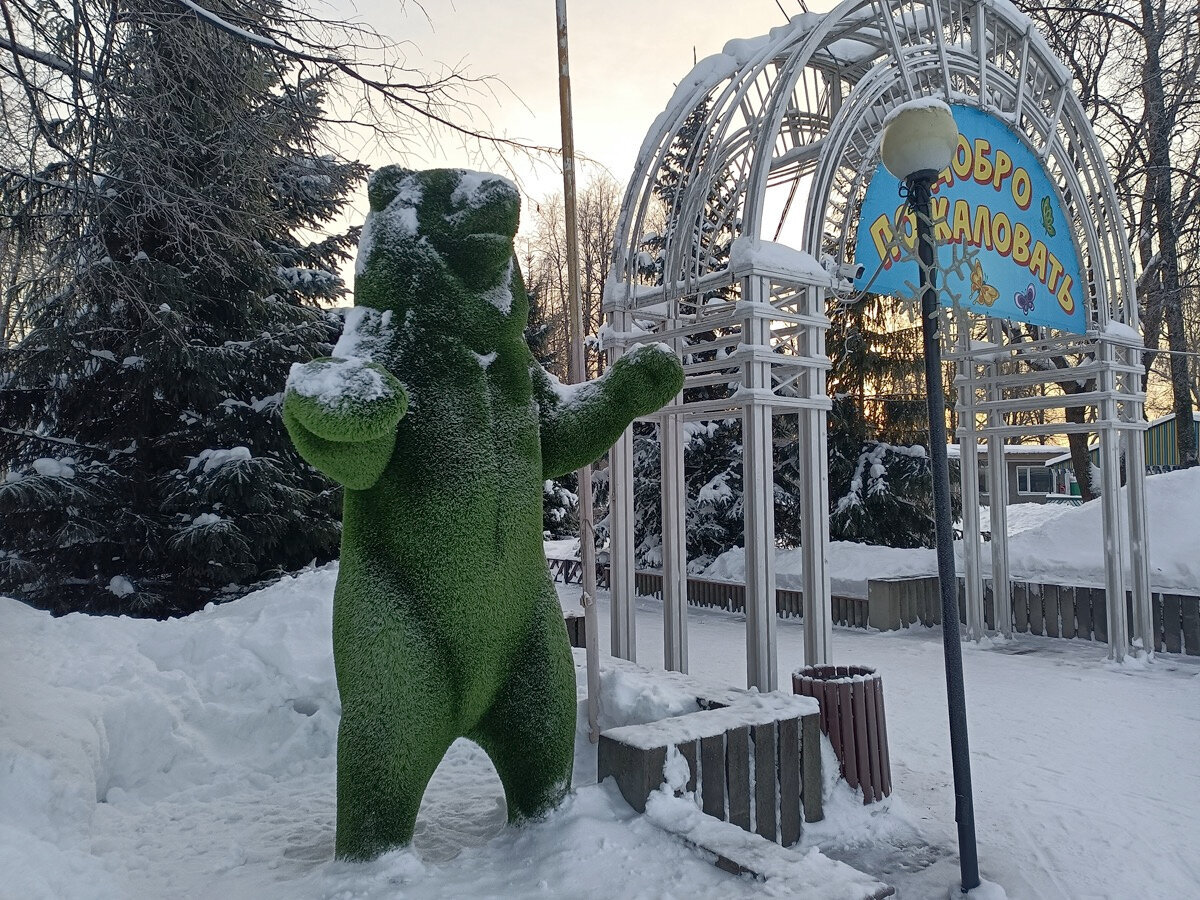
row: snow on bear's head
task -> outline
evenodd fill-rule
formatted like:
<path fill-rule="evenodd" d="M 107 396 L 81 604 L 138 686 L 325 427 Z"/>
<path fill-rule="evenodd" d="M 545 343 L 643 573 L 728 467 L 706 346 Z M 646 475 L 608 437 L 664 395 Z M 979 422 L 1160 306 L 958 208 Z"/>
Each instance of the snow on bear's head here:
<path fill-rule="evenodd" d="M 513 255 L 513 239 L 518 228 L 520 200 L 516 186 L 502 177 L 459 169 L 409 170 L 396 166 L 380 168 L 371 178 L 368 191 L 372 211 L 364 230 L 364 241 L 369 240 L 366 257 L 381 249 L 401 249 L 396 245 L 416 241 L 432 248 L 468 289 L 484 290 L 498 283 L 507 270 Z"/>

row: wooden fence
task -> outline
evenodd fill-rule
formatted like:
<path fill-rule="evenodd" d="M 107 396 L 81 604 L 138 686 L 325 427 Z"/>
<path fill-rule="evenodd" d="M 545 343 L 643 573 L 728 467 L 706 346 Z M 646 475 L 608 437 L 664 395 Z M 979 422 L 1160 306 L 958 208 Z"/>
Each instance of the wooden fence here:
<path fill-rule="evenodd" d="M 687 600 L 690 605 L 745 613 L 745 585 L 739 583 L 689 577 L 687 581 Z M 868 600 L 835 595 L 831 598 L 834 624 L 856 627 L 868 627 Z M 778 587 L 776 591 L 776 610 L 779 617 L 803 619 L 802 591 Z M 569 584 L 579 584 L 582 578 L 582 566 L 579 560 L 548 559 L 553 581 Z M 662 598 L 662 573 L 645 570 L 635 571 L 635 591 L 639 596 Z M 602 587 L 609 587 L 609 571 L 607 566 L 597 565 L 597 584 Z"/>
<path fill-rule="evenodd" d="M 1052 584 L 1015 580 L 1011 582 L 1014 632 L 1107 642 L 1107 595 L 1104 588 Z M 868 582 L 868 604 L 871 614 L 870 626 L 884 630 L 905 627 L 911 624 L 941 625 L 941 600 L 937 576 L 920 578 L 888 579 Z M 1200 596 L 1161 592 L 1152 592 L 1152 602 L 1157 640 L 1156 651 L 1200 656 Z M 990 629 L 995 627 L 995 619 L 992 582 L 987 579 L 984 592 L 985 625 Z M 960 621 L 965 621 L 965 581 L 960 578 L 957 583 Z M 1127 619 L 1132 622 L 1132 595 L 1128 591 L 1125 598 Z"/>
<path fill-rule="evenodd" d="M 1106 590 L 1098 587 L 1061 585 L 1015 580 L 1011 582 L 1014 632 L 1107 642 Z M 834 625 L 894 631 L 912 624 L 941 625 L 941 602 L 937 576 L 869 580 L 866 599 L 833 595 L 831 601 Z M 1179 593 L 1153 592 L 1152 602 L 1158 639 L 1155 651 L 1200 656 L 1200 596 Z M 687 600 L 692 605 L 745 613 L 745 588 L 743 584 L 688 577 Z M 776 590 L 776 611 L 780 617 L 803 618 L 802 595 L 798 590 L 782 588 Z M 579 560 L 549 559 L 553 580 L 579 584 L 583 572 Z M 635 590 L 639 595 L 662 598 L 662 574 L 643 570 L 635 573 Z M 984 594 L 985 625 L 990 629 L 996 627 L 991 582 L 987 579 Z M 965 581 L 958 578 L 959 619 L 965 623 Z M 598 585 L 609 586 L 608 566 L 597 566 Z M 1127 615 L 1132 622 L 1132 596 L 1126 592 Z"/>

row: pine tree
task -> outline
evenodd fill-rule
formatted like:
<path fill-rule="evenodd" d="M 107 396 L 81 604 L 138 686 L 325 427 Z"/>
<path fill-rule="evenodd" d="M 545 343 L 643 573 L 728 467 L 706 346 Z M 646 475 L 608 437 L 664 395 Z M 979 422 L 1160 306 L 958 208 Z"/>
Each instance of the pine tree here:
<path fill-rule="evenodd" d="M 706 271 L 726 266 L 740 223 L 728 217 L 727 212 L 735 207 L 732 175 L 725 171 L 711 181 L 710 195 L 696 223 L 681 223 L 672 212 L 686 191 L 692 167 L 702 172 L 707 151 L 705 126 L 711 103 L 707 98 L 690 113 L 672 143 L 656 176 L 654 192 L 667 211 L 663 229 L 643 236 L 639 275 L 646 284 L 659 284 L 680 274 L 664 272 L 663 252 L 676 228 L 695 229 L 701 238 L 691 249 L 693 257 L 685 263 Z M 684 475 L 687 503 L 686 520 L 689 569 L 699 571 L 721 553 L 742 542 L 741 423 L 739 418 L 724 418 L 685 426 Z M 640 565 L 661 566 L 660 466 L 662 461 L 656 428 L 635 429 L 634 450 L 635 494 L 635 554 Z M 685 398 L 690 401 L 724 398 L 728 393 L 728 386 L 716 385 L 686 390 Z M 684 347 L 684 363 L 704 362 L 719 352 L 710 349 L 691 351 Z M 734 287 L 709 291 L 695 302 L 734 299 Z M 688 344 L 705 344 L 720 337 L 717 331 L 690 336 Z"/>
<path fill-rule="evenodd" d="M 850 306 L 839 305 L 833 313 L 826 348 L 832 362 L 828 387 L 834 403 L 829 418 L 830 531 L 833 539 L 900 547 L 934 546 L 934 530 L 926 405 L 922 385 L 922 352 L 919 326 L 901 327 L 889 298 L 870 294 Z M 957 489 L 951 502 L 956 515 L 961 509 Z"/>
<path fill-rule="evenodd" d="M 95 169 L 79 203 L 78 240 L 65 246 L 58 264 L 65 273 L 61 289 L 37 302 L 30 331 L 2 359 L 0 468 L 0 590 L 57 612 L 80 610 L 160 615 L 193 610 L 276 573 L 336 556 L 340 499 L 330 483 L 295 456 L 280 422 L 280 395 L 290 364 L 329 353 L 340 323 L 322 308 L 345 291 L 337 271 L 357 241 L 357 228 L 321 240 L 310 237 L 340 210 L 364 169 L 320 152 L 317 130 L 325 97 L 323 78 L 292 78 L 262 50 L 200 23 L 173 4 L 148 2 L 130 7 L 111 90 L 111 113 L 92 138 Z"/>

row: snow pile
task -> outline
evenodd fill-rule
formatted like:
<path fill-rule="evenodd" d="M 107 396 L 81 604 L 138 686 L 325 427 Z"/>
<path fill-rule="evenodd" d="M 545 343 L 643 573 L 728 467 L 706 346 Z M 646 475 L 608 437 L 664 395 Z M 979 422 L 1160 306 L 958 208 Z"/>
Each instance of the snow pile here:
<path fill-rule="evenodd" d="M 418 824 L 415 847 L 366 864 L 333 863 L 334 741 L 338 715 L 329 637 L 334 566 L 292 577 L 232 603 L 166 622 L 73 615 L 58 619 L 0 598 L 0 896 L 32 900 L 135 900 L 165 897 L 247 900 L 440 898 L 444 897 L 715 898 L 790 895 L 788 881 L 757 883 L 729 877 L 625 806 L 612 786 L 581 786 L 548 821 L 508 829 L 498 778 L 477 746 L 456 742 L 431 783 Z M 1022 637 L 1009 647 L 965 653 L 982 871 L 1016 897 L 1176 898 L 1194 894 L 1193 838 L 1200 826 L 1200 774 L 1193 762 L 1200 731 L 1194 709 L 1200 675 L 1188 659 L 1162 659 L 1140 671 L 1108 666 L 1095 643 Z M 840 629 L 834 641 L 838 660 L 868 662 L 884 675 L 895 797 L 868 807 L 842 783 L 825 784 L 826 822 L 808 825 L 801 854 L 813 845 L 897 885 L 903 897 L 946 897 L 958 878 L 940 636 L 921 629 L 884 635 Z M 744 620 L 722 612 L 690 611 L 691 676 L 735 684 L 744 679 Z M 689 696 L 665 680 L 616 666 L 605 678 L 610 721 L 686 712 Z M 662 608 L 647 604 L 636 612 L 640 659 L 648 667 L 662 663 Z M 803 658 L 803 627 L 782 619 L 778 630 L 781 683 Z M 607 647 L 609 608 L 600 597 L 600 644 Z M 672 804 L 666 818 L 682 828 L 693 813 Z M 561 587 L 564 607 L 578 609 L 578 588 Z"/>
<path fill-rule="evenodd" d="M 1025 531 L 1038 527 L 1056 518 L 1074 507 L 1064 503 L 1017 503 L 1008 505 L 1006 511 L 1007 530 L 1010 538 Z M 986 507 L 981 509 L 981 524 L 984 530 L 990 530 L 990 513 Z"/>
<path fill-rule="evenodd" d="M 61 459 L 41 458 L 32 461 L 31 468 L 39 475 L 45 477 L 56 477 L 70 479 L 74 477 L 73 458 L 65 457 Z"/>
<path fill-rule="evenodd" d="M 0 597 L 0 864 L 5 874 L 0 895 L 25 900 L 128 900 L 146 897 L 219 897 L 223 900 L 275 900 L 324 897 L 395 898 L 571 896 L 587 898 L 687 896 L 721 898 L 762 894 L 763 885 L 723 874 L 697 853 L 630 810 L 612 784 L 594 785 L 595 749 L 586 739 L 586 715 L 578 728 L 576 792 L 545 822 L 507 829 L 502 787 L 483 751 L 467 741 L 455 742 L 427 791 L 413 847 L 364 865 L 333 862 L 336 733 L 340 712 L 332 663 L 330 625 L 336 565 L 300 574 L 234 602 L 165 622 L 72 615 L 58 619 Z M 645 721 L 696 710 L 695 698 L 678 685 L 626 666 L 605 672 L 605 726 Z"/>
<path fill-rule="evenodd" d="M 940 98 L 928 96 L 918 98 L 899 104 L 886 115 L 883 122 L 884 133 L 880 149 L 884 165 L 891 174 L 901 180 L 922 171 L 938 173 L 948 166 L 957 146 L 958 128 L 948 105 Z"/>
<path fill-rule="evenodd" d="M 730 858 L 766 876 L 763 894 L 780 896 L 776 889 L 786 890 L 785 896 L 805 898 L 809 900 L 860 900 L 871 895 L 882 886 L 874 879 L 826 856 L 816 847 L 797 852 L 780 852 L 777 846 L 734 825 L 704 814 L 691 798 L 674 796 L 674 792 L 681 791 L 689 776 L 688 765 L 676 748 L 670 747 L 665 767 L 666 781 L 663 788 L 650 794 L 646 806 L 647 819 L 701 848 L 718 848 Z"/>
<path fill-rule="evenodd" d="M 345 309 L 344 324 L 341 336 L 331 352 L 330 356 L 344 359 L 355 358 L 371 360 L 388 348 L 394 337 L 391 310 L 381 312 L 370 307 L 356 306 Z"/>
<path fill-rule="evenodd" d="M 830 543 L 826 560 L 833 595 L 864 599 L 867 595 L 867 580 L 874 579 L 926 576 L 937 573 L 936 552 L 932 549 L 904 549 L 836 541 Z M 745 550 L 737 547 L 723 553 L 704 570 L 701 577 L 714 580 L 741 583 L 745 581 Z M 803 562 L 801 550 L 778 549 L 775 554 L 778 587 L 798 590 L 802 589 Z"/>
<path fill-rule="evenodd" d="M 107 589 L 117 597 L 124 597 L 137 592 L 131 581 L 126 577 L 122 575 L 115 575 L 110 581 Z"/>
<path fill-rule="evenodd" d="M 424 194 L 420 184 L 415 178 L 409 177 L 400 183 L 395 194 L 384 210 L 368 212 L 361 231 L 355 265 L 356 278 L 364 274 L 377 237 L 412 235 L 418 231 L 417 209 Z"/>
<path fill-rule="evenodd" d="M 988 649 L 963 644 L 979 854 L 983 878 L 1001 884 L 1013 900 L 1068 898 L 1171 900 L 1196 895 L 1195 836 L 1200 830 L 1200 772 L 1195 752 L 1200 736 L 1196 707 L 1200 671 L 1195 658 L 1162 656 L 1139 670 L 1106 663 L 1103 644 L 1023 635 Z M 894 795 L 869 807 L 842 782 L 825 785 L 825 822 L 806 824 L 804 843 L 898 887 L 898 897 L 932 900 L 956 895 L 959 875 L 941 634 L 935 628 L 882 633 L 840 628 L 834 632 L 834 662 L 872 665 L 883 676 Z M 745 618 L 736 614 L 693 608 L 688 610 L 690 676 L 745 683 Z M 642 666 L 661 665 L 663 648 L 662 604 L 641 600 L 636 613 L 637 655 Z M 779 619 L 777 633 L 780 684 L 803 662 L 805 628 L 795 619 Z M 608 647 L 610 607 L 603 593 L 598 602 L 599 646 Z M 579 588 L 559 586 L 562 604 L 577 608 Z M 662 896 L 647 888 L 639 897 Z M 689 896 L 682 885 L 671 896 Z"/>
<path fill-rule="evenodd" d="M 1103 330 L 1103 334 L 1109 338 L 1115 339 L 1120 342 L 1133 345 L 1140 348 L 1144 343 L 1142 335 L 1133 327 L 1117 320 L 1110 320 Z"/>
<path fill-rule="evenodd" d="M 339 711 L 328 644 L 329 604 L 335 573 L 327 569 L 276 586 L 219 609 L 210 608 L 187 619 L 163 622 L 73 615 L 58 619 L 0 597 L 0 631 L 7 639 L 0 660 L 0 856 L 8 896 L 26 898 L 93 898 L 186 895 L 166 888 L 178 873 L 175 859 L 145 857 L 162 851 L 160 826 L 179 830 L 189 816 L 194 827 L 216 829 L 211 819 L 233 811 L 222 799 L 244 792 L 266 793 L 283 778 L 310 778 L 332 790 L 331 769 Z M 206 861 L 215 874 L 227 866 L 238 838 L 216 831 L 197 837 L 197 852 L 224 848 Z M 114 578 L 114 592 L 126 586 Z M 182 854 L 183 840 L 172 852 Z"/>
<path fill-rule="evenodd" d="M 683 688 L 671 680 L 658 677 L 661 673 L 650 674 L 633 667 L 623 667 L 618 664 L 603 669 L 601 673 L 601 703 L 599 723 L 602 730 L 623 726 L 644 724 L 699 711 L 694 692 Z M 584 664 L 583 651 L 575 651 L 577 667 Z M 580 690 L 586 689 L 586 682 L 582 682 Z"/>
<path fill-rule="evenodd" d="M 1200 594 L 1200 541 L 1200 467 L 1150 476 L 1145 481 L 1151 585 L 1156 590 Z M 1010 538 L 1010 564 L 1014 577 L 1051 582 L 1100 586 L 1104 584 L 1105 559 L 1102 503 L 1096 500 L 1077 507 L 1067 508 L 1059 515 Z M 1121 500 L 1123 532 L 1127 546 L 1129 534 L 1126 512 L 1127 488 L 1123 488 Z M 1128 546 L 1122 552 L 1128 565 Z"/>
<path fill-rule="evenodd" d="M 960 889 L 952 889 L 948 894 L 948 900 L 957 900 L 964 896 L 971 900 L 1007 900 L 1007 894 L 1003 887 L 993 882 L 983 879 L 977 887 L 963 894 Z"/>
<path fill-rule="evenodd" d="M 515 195 L 519 192 L 514 183 L 508 179 L 495 174 L 459 169 L 460 179 L 458 184 L 451 196 L 451 204 L 456 207 L 462 206 L 472 210 L 483 207 L 499 189 Z"/>
<path fill-rule="evenodd" d="M 951 113 L 950 109 L 943 99 L 935 96 L 924 96 L 900 103 L 891 110 L 885 117 L 882 124 L 885 128 L 903 114 L 911 110 L 935 110 L 947 113 Z"/>
<path fill-rule="evenodd" d="M 243 445 L 229 449 L 209 448 L 202 451 L 195 457 L 190 459 L 186 470 L 189 474 L 199 467 L 203 466 L 203 473 L 207 474 L 218 468 L 227 464 L 249 461 L 252 457 L 250 450 Z"/>
<path fill-rule="evenodd" d="M 579 559 L 579 538 L 563 538 L 565 539 L 547 540 L 543 541 L 544 552 L 548 559 Z"/>
<path fill-rule="evenodd" d="M 1009 506 L 1009 557 L 1011 578 L 1053 584 L 1103 586 L 1105 578 L 1102 503 L 1098 500 L 1076 507 L 1053 504 L 1019 504 Z M 1196 535 L 1200 533 L 1200 467 L 1151 476 L 1146 479 L 1147 514 L 1151 585 L 1154 590 L 1200 594 L 1200 560 Z M 836 541 L 830 543 L 827 558 L 832 590 L 835 595 L 865 599 L 867 580 L 935 575 L 938 571 L 934 549 L 901 549 Z M 740 583 L 745 581 L 744 549 L 734 548 L 721 555 L 702 572 L 703 578 Z M 802 553 L 797 549 L 776 551 L 776 567 L 779 587 L 801 589 Z M 1128 573 L 1128 519 L 1124 507 L 1127 489 L 1122 489 L 1122 519 L 1126 545 L 1123 550 Z M 983 575 L 991 576 L 990 547 L 980 546 Z M 962 541 L 956 542 L 957 572 L 963 572 Z M 989 520 L 985 511 L 980 521 L 986 526 Z"/>

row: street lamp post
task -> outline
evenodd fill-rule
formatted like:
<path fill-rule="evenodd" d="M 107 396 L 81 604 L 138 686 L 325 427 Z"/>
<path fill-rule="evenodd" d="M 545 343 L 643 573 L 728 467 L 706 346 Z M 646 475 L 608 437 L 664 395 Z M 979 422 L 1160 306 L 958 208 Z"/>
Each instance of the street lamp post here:
<path fill-rule="evenodd" d="M 886 118 L 881 153 L 886 169 L 904 182 L 909 206 L 915 215 L 919 265 L 919 282 L 932 472 L 939 583 L 942 600 L 942 625 L 962 891 L 966 892 L 980 885 L 973 805 L 957 595 L 939 327 L 940 317 L 937 298 L 935 239 L 931 224 L 931 192 L 941 170 L 948 166 L 957 144 L 958 128 L 948 107 L 939 101 L 921 100 L 900 106 Z"/>

